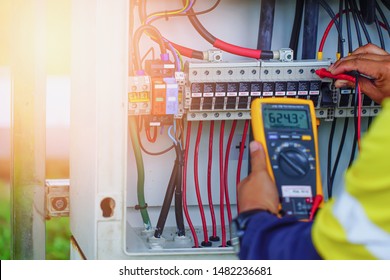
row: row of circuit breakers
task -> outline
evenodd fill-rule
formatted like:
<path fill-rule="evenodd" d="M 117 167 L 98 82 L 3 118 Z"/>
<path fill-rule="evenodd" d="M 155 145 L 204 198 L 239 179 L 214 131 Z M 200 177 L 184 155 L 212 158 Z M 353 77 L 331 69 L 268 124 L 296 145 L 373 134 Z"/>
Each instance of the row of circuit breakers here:
<path fill-rule="evenodd" d="M 241 62 L 186 62 L 184 72 L 175 72 L 173 64 L 159 61 L 148 61 L 145 76 L 129 76 L 129 90 L 128 94 L 129 108 L 129 115 L 173 116 L 171 118 L 182 118 L 185 113 L 188 121 L 209 120 L 250 119 L 250 103 L 256 98 L 268 98 L 277 97 L 311 99 L 316 109 L 317 118 L 332 120 L 336 117 L 350 117 L 354 115 L 355 95 L 354 89 L 335 89 L 331 79 L 321 79 L 315 73 L 316 69 L 329 67 L 331 61 L 319 61 L 311 60 L 284 62 L 276 61 L 261 61 L 256 60 Z M 363 102 L 362 116 L 374 116 L 378 114 L 380 106 L 364 95 Z"/>

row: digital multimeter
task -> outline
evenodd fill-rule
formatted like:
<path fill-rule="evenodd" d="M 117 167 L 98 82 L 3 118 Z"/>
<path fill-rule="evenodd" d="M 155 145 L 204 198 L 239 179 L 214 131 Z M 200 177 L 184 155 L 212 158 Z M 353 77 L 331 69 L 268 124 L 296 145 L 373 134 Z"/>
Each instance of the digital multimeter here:
<path fill-rule="evenodd" d="M 270 175 L 277 185 L 281 206 L 282 215 L 293 216 L 303 220 L 311 220 L 314 214 L 322 200 L 322 192 L 318 154 L 318 142 L 315 111 L 312 101 L 308 100 L 287 98 L 258 98 L 253 101 L 251 106 L 252 129 L 255 140 L 263 144 L 265 150 L 268 170 Z"/>

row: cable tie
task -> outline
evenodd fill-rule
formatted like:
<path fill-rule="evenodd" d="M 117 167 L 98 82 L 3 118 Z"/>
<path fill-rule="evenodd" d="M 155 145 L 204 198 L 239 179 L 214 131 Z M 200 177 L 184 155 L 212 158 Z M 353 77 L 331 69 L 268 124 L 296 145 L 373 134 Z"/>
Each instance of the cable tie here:
<path fill-rule="evenodd" d="M 146 202 L 144 206 L 136 205 L 135 206 L 135 210 L 143 210 L 147 208 L 148 206 L 148 205 Z"/>

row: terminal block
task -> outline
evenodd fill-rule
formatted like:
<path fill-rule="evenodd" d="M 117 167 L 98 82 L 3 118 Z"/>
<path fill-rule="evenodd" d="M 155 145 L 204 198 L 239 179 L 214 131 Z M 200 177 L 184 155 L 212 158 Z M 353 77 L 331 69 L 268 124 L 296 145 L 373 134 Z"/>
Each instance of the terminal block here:
<path fill-rule="evenodd" d="M 129 76 L 128 79 L 128 111 L 129 115 L 145 115 L 151 113 L 151 78 L 148 76 Z"/>
<path fill-rule="evenodd" d="M 336 90 L 332 88 L 332 79 L 320 79 L 315 73 L 316 69 L 329 66 L 331 61 L 293 61 L 289 62 L 273 61 L 262 61 L 255 60 L 251 61 L 228 63 L 230 62 L 209 63 L 205 62 L 187 63 L 185 68 L 186 76 L 186 108 L 190 113 L 187 119 L 192 120 L 219 119 L 241 119 L 250 118 L 249 110 L 251 102 L 257 98 L 268 98 L 279 97 L 309 99 L 313 101 L 319 117 L 326 118 L 329 112 L 337 105 L 337 101 L 334 97 Z"/>

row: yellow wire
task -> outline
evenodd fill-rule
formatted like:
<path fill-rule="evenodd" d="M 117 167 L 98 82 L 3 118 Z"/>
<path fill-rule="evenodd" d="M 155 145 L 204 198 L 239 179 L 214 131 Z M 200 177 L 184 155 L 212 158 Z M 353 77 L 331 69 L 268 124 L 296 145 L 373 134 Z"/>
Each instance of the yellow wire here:
<path fill-rule="evenodd" d="M 183 58 L 179 51 L 176 49 L 174 49 L 178 56 L 180 61 L 181 69 L 185 68 L 184 67 Z"/>
<path fill-rule="evenodd" d="M 155 13 L 149 16 L 146 20 L 147 23 L 149 19 L 153 17 L 162 16 L 177 14 L 178 14 L 182 12 L 188 8 L 189 4 L 189 0 L 186 0 L 185 6 L 182 9 L 174 11 L 168 12 L 161 12 Z"/>

